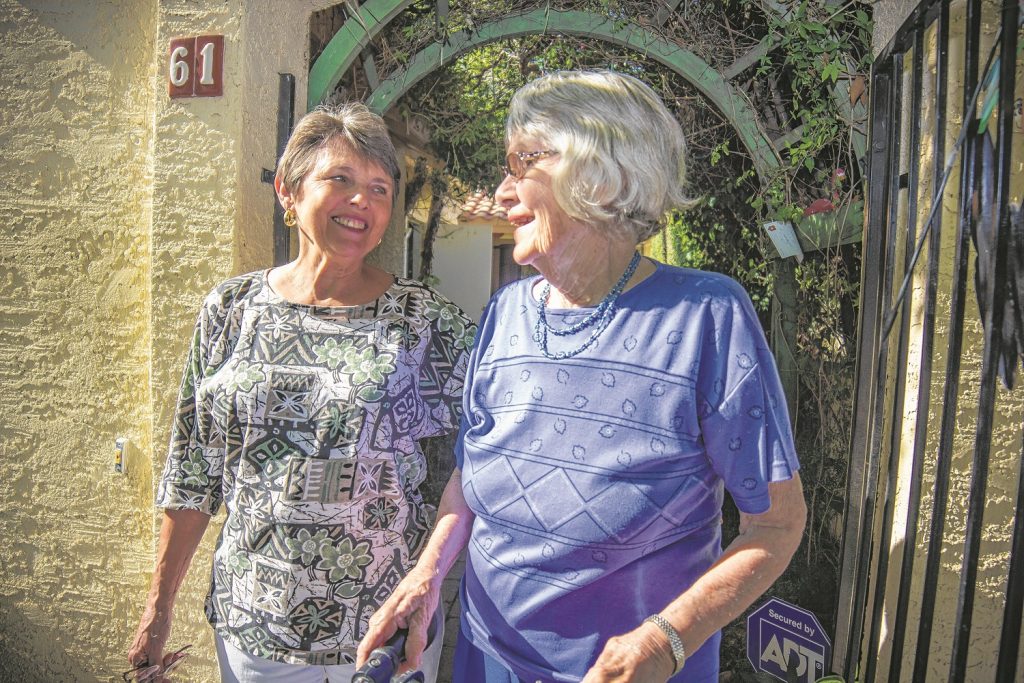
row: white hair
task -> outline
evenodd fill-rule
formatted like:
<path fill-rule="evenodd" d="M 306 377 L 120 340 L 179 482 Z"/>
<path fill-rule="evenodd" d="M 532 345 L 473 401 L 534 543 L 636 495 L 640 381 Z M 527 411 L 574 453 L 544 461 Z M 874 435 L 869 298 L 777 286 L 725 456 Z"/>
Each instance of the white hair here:
<path fill-rule="evenodd" d="M 533 138 L 559 153 L 562 158 L 552 177 L 552 189 L 557 201 L 570 216 L 621 236 L 617 231 L 628 230 L 638 243 L 653 235 L 667 212 L 693 203 L 684 192 L 686 143 L 680 125 L 651 87 L 633 77 L 609 71 L 561 71 L 542 76 L 521 87 L 511 100 L 506 127 L 507 140 L 516 134 Z"/>

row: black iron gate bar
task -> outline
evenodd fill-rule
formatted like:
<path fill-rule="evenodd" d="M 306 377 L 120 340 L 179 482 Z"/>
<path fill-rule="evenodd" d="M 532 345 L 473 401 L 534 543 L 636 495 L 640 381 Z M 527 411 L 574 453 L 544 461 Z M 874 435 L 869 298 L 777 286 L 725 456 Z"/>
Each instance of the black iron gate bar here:
<path fill-rule="evenodd" d="M 945 2 L 940 9 L 936 27 L 938 52 L 934 80 L 935 101 L 934 152 L 932 210 L 923 229 L 928 233 L 929 263 L 933 265 L 929 269 L 925 296 L 924 343 L 921 372 L 918 387 L 918 415 L 930 416 L 930 406 L 938 277 L 938 264 L 941 251 L 942 212 L 937 211 L 953 165 L 945 166 L 945 135 L 947 124 L 948 79 L 949 5 Z M 918 427 L 915 437 L 904 550 L 894 624 L 902 631 L 907 623 L 921 500 L 921 489 L 928 431 L 926 424 Z M 899 681 L 905 640 L 902 633 L 894 639 L 890 668 L 890 678 Z M 957 139 L 961 144 L 965 138 L 965 125 Z M 911 679 L 919 672 L 913 671 Z M 915 267 L 911 261 L 910 270 Z"/>
<path fill-rule="evenodd" d="M 942 4 L 935 25 L 938 52 L 934 77 L 935 104 L 932 199 L 932 209 L 924 224 L 923 232 L 927 235 L 929 268 L 925 296 L 924 332 L 921 369 L 918 383 L 917 414 L 926 416 L 924 422 L 916 427 L 914 437 L 912 467 L 908 497 L 908 512 L 902 558 L 889 675 L 891 680 L 900 680 L 905 640 L 905 627 L 909 606 L 921 500 L 921 486 L 928 432 L 927 425 L 930 405 L 938 276 L 937 264 L 940 256 L 942 228 L 941 198 L 952 169 L 952 155 L 949 164 L 944 165 L 945 153 L 945 135 L 947 126 L 949 14 L 949 4 Z M 898 461 L 894 459 L 890 461 L 890 490 L 895 488 Z M 918 30 L 915 42 L 915 56 L 924 49 L 923 30 Z M 923 243 L 923 236 L 906 270 L 908 274 L 914 269 L 916 259 Z M 964 126 L 957 142 L 962 143 L 968 126 Z M 919 77 L 918 64 L 915 64 L 915 79 Z M 906 304 L 904 318 L 909 318 Z M 918 675 L 916 670 L 911 677 Z"/>
<path fill-rule="evenodd" d="M 275 160 L 279 160 L 283 154 L 295 121 L 294 107 L 295 77 L 288 73 L 280 73 L 278 85 Z M 273 266 L 286 264 L 290 259 L 289 251 L 290 247 L 291 231 L 284 223 L 284 210 L 275 195 L 272 238 Z M 273 187 L 276 165 L 274 170 L 262 169 L 261 180 Z"/>
<path fill-rule="evenodd" d="M 977 166 L 973 136 L 965 133 L 978 127 L 976 105 L 979 88 L 979 59 L 981 0 L 966 3 L 964 124 L 944 173 L 942 165 L 948 91 L 949 1 L 921 3 L 877 61 L 872 75 L 871 146 L 860 338 L 858 349 L 858 385 L 848 484 L 844 555 L 833 667 L 852 679 L 858 672 L 861 643 L 869 654 L 861 680 L 874 682 L 887 581 L 898 469 L 905 373 L 898 378 L 888 424 L 889 462 L 883 494 L 882 519 L 870 633 L 865 643 L 862 638 L 868 603 L 873 528 L 882 444 L 887 425 L 884 415 L 891 343 L 888 336 L 897 315 L 901 318 L 894 368 L 905 368 L 910 330 L 909 300 L 903 297 L 927 237 L 928 251 L 917 418 L 912 454 L 908 511 L 888 677 L 900 681 L 921 501 L 921 486 L 926 450 L 942 220 L 938 209 L 957 147 L 963 146 L 949 336 L 933 501 L 923 588 L 925 596 L 935 596 L 948 499 L 960 373 L 971 219 L 970 202 Z M 1002 307 L 995 307 L 995 284 L 1005 277 L 1007 231 L 1002 223 L 1008 207 L 1016 55 L 1019 12 L 1017 0 L 1004 1 L 1001 15 L 996 206 L 1000 213 L 993 264 L 979 264 L 979 268 L 993 267 L 984 296 L 986 314 L 982 372 L 967 521 L 967 528 L 948 679 L 965 680 L 992 434 L 998 349 L 994 337 L 1002 325 Z M 925 32 L 933 28 L 936 35 L 935 114 L 929 122 L 935 142 L 931 189 L 932 208 L 917 237 L 918 154 L 921 138 L 920 108 Z M 1009 572 L 996 675 L 997 681 L 1013 681 L 1020 644 L 1020 624 L 1024 594 L 1024 572 Z M 905 680 L 921 680 L 926 675 L 934 616 L 933 601 L 926 598 L 922 605 L 913 670 Z M 903 184 L 900 173 L 904 57 L 912 50 L 909 171 Z M 901 188 L 906 190 L 907 216 L 902 268 L 905 278 L 897 296 L 891 300 L 898 240 L 890 233 L 898 224 Z M 1024 455 L 1022 451 L 1010 568 L 1024 555 Z"/>
<path fill-rule="evenodd" d="M 843 671 L 847 677 L 857 668 L 860 641 L 864 623 L 868 565 L 864 560 L 870 550 L 870 530 L 873 524 L 877 479 L 877 459 L 873 461 L 867 455 L 878 452 L 877 431 L 869 432 L 868 427 L 879 422 L 877 412 L 880 403 L 873 398 L 878 388 L 873 379 L 878 367 L 887 365 L 888 347 L 879 344 L 877 311 L 888 307 L 883 302 L 892 286 L 891 252 L 895 245 L 869 226 L 883 224 L 888 211 L 891 223 L 895 218 L 896 203 L 889 203 L 890 194 L 897 194 L 899 171 L 891 147 L 892 128 L 899 129 L 895 104 L 901 101 L 901 79 L 891 79 L 889 72 L 875 69 L 872 82 L 870 131 L 871 149 L 868 167 L 868 200 L 866 208 L 869 228 L 865 231 L 862 278 L 860 334 L 857 353 L 857 388 L 848 479 L 840 595 L 837 605 L 836 632 L 833 669 Z M 881 278 L 869 268 L 869 264 L 881 267 Z M 848 613 L 848 621 L 840 619 L 844 612 Z M 901 60 L 903 55 L 896 55 L 893 60 Z"/>
<path fill-rule="evenodd" d="M 854 565 L 853 602 L 851 608 L 851 626 L 844 640 L 841 628 L 837 634 L 836 657 L 841 657 L 843 645 L 849 646 L 842 669 L 849 678 L 857 669 L 861 641 L 867 603 L 871 549 L 882 435 L 885 371 L 889 364 L 890 344 L 884 342 L 878 330 L 879 312 L 888 309 L 893 285 L 896 242 L 886 233 L 867 229 L 864 257 L 861 339 L 858 351 L 858 391 L 847 498 L 848 512 L 844 550 L 850 546 L 850 522 L 859 523 L 853 536 L 856 549 L 852 555 Z M 903 53 L 893 54 L 887 69 L 876 68 L 872 96 L 872 150 L 869 168 L 869 190 L 868 225 L 897 225 L 900 187 L 899 148 L 898 143 L 902 125 Z M 853 488 L 859 470 L 855 466 L 858 461 L 862 493 Z M 870 263 L 882 268 L 881 279 L 871 270 Z M 847 575 L 849 551 L 845 551 L 843 577 Z"/>
<path fill-rule="evenodd" d="M 996 285 L 1005 280 L 1008 239 L 1007 218 L 1010 196 L 1010 183 L 1017 48 L 1020 12 L 1018 0 L 1004 0 L 1001 17 L 997 167 L 995 205 L 997 213 L 993 276 L 986 279 L 986 291 L 982 293 L 986 303 L 983 365 L 968 515 L 967 536 L 957 611 L 957 627 L 950 675 L 953 680 L 964 680 L 981 538 L 984 496 L 987 485 L 999 351 L 995 336 L 1001 333 L 1004 308 L 996 305 Z M 1020 622 L 1010 623 L 1004 620 L 1000 641 L 1012 649 L 1012 657 L 1001 652 L 996 675 L 997 681 L 1013 682 L 1020 641 Z M 1008 599 L 1010 584 L 1021 581 L 1020 572 L 1008 571 Z M 1016 537 L 1012 543 L 1015 547 L 1019 541 Z M 1013 637 L 1009 629 L 1017 633 Z"/>
<path fill-rule="evenodd" d="M 931 520 L 931 532 L 927 549 L 923 589 L 925 595 L 934 595 L 938 581 L 942 541 L 945 531 L 945 521 L 952 464 L 953 437 L 957 417 L 968 267 L 970 203 L 962 200 L 959 206 L 951 307 L 951 331 L 947 347 L 947 380 L 944 391 Z M 963 113 L 965 122 L 969 119 L 977 96 L 980 43 L 981 13 L 979 3 L 968 3 L 966 20 Z M 925 600 L 922 605 L 913 673 L 926 671 L 930 650 L 935 600 Z M 974 184 L 974 165 L 975 147 L 973 135 L 963 141 L 959 197 L 968 197 Z"/>
<path fill-rule="evenodd" d="M 933 174 L 932 210 L 922 229 L 921 246 L 927 237 L 929 248 L 928 284 L 925 293 L 924 345 L 921 355 L 921 368 L 918 381 L 918 415 L 928 415 L 929 399 L 931 392 L 932 356 L 935 327 L 935 291 L 938 285 L 938 270 L 935 266 L 941 233 L 941 214 L 936 215 L 942 193 L 940 160 L 944 159 L 942 139 L 945 128 L 945 117 L 942 80 L 944 70 L 941 57 L 938 61 L 934 84 L 936 94 L 935 117 L 932 132 L 936 164 Z M 921 481 L 928 428 L 919 421 L 914 430 L 913 452 L 900 577 L 899 594 L 893 628 L 892 651 L 889 673 L 890 679 L 898 681 L 903 649 L 903 633 L 909 599 L 910 577 L 918 527 L 918 507 L 921 497 Z M 919 28 L 913 36 L 913 65 L 911 90 L 914 94 L 911 116 L 913 127 L 909 167 L 906 252 L 903 272 L 908 274 L 914 269 L 914 259 L 920 248 L 910 254 L 910 245 L 915 243 L 915 217 L 918 213 L 919 179 L 915 175 L 924 170 L 912 161 L 920 158 L 922 127 L 920 112 L 925 80 L 924 66 L 925 28 Z M 882 548 L 890 548 L 890 532 L 896 505 L 892 499 L 899 471 L 899 461 L 892 457 L 889 462 L 885 516 L 881 527 L 886 530 Z M 901 392 L 893 404 L 891 453 L 898 453 L 901 430 L 897 428 L 903 416 L 903 395 L 906 379 L 905 373 L 900 378 Z M 902 302 L 901 360 L 905 355 L 910 335 L 910 299 L 905 297 Z M 880 583 L 874 594 L 874 613 L 881 614 L 884 604 L 889 566 L 886 558 L 885 568 L 879 570 Z M 944 5 L 937 29 L 940 45 L 947 43 L 948 6 Z M 882 618 L 874 618 L 871 624 L 871 643 L 879 643 Z M 877 658 L 871 657 L 868 662 L 868 676 L 873 680 Z M 895 305 L 901 305 L 898 294 Z M 896 367 L 904 367 L 902 360 Z"/>
<path fill-rule="evenodd" d="M 903 239 L 903 264 L 898 272 L 907 273 L 911 268 L 912 246 L 917 240 L 917 212 L 921 169 L 914 161 L 921 157 L 921 96 L 910 97 L 911 108 L 908 117 L 910 128 L 907 178 L 891 194 L 890 226 L 898 226 L 899 191 L 905 192 L 906 233 Z M 874 647 L 879 640 L 882 620 L 876 617 L 883 612 L 888 571 L 891 532 L 895 510 L 894 495 L 899 462 L 896 458 L 890 458 L 884 487 L 881 492 L 884 498 L 881 527 L 883 534 L 878 547 L 887 550 L 880 553 L 876 584 L 873 590 L 872 614 L 876 616 L 871 623 L 868 647 Z M 895 370 L 906 367 L 910 341 L 911 299 L 907 297 L 893 301 L 893 308 L 901 309 L 899 334 L 896 338 L 896 357 L 891 366 L 887 363 L 879 366 L 876 380 L 882 388 L 891 367 Z M 886 419 L 880 418 L 873 427 L 880 433 L 880 440 L 887 437 L 889 453 L 898 453 L 903 429 L 903 410 L 907 386 L 905 381 L 898 381 L 886 432 Z M 924 30 L 919 26 L 913 35 L 910 93 L 919 93 L 922 89 Z M 889 239 L 887 281 L 892 282 L 896 266 L 894 256 L 900 240 Z M 865 676 L 867 680 L 874 680 L 877 658 L 868 658 Z M 892 60 L 894 78 L 900 78 L 904 58 L 901 54 L 898 59 Z M 889 133 L 893 136 L 900 136 L 902 129 L 902 109 Z M 878 394 L 878 411 L 884 411 L 884 391 Z M 880 343 L 887 346 L 891 343 L 884 332 Z M 899 146 L 897 137 L 895 163 L 899 164 Z M 903 174 L 896 174 L 891 182 L 898 182 Z"/>

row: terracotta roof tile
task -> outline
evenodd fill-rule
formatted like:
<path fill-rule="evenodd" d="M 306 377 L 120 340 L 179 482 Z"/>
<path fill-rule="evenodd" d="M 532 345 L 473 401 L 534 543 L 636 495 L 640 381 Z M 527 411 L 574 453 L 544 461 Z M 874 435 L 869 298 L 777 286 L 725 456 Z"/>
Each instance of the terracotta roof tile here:
<path fill-rule="evenodd" d="M 469 194 L 461 206 L 460 218 L 466 220 L 480 219 L 485 220 L 496 219 L 507 220 L 506 210 L 494 201 L 493 193 L 488 193 L 482 190 L 478 190 Z"/>

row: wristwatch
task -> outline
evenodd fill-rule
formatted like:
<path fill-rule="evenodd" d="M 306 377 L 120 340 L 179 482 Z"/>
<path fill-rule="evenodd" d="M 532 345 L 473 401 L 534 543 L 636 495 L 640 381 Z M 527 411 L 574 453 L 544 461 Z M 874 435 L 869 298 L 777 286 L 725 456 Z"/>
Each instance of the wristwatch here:
<path fill-rule="evenodd" d="M 686 660 L 686 653 L 684 645 L 679 634 L 673 626 L 663 617 L 659 614 L 652 614 L 645 619 L 644 623 L 650 622 L 659 627 L 665 634 L 669 640 L 675 664 L 675 668 L 672 675 L 674 675 L 683 668 Z"/>

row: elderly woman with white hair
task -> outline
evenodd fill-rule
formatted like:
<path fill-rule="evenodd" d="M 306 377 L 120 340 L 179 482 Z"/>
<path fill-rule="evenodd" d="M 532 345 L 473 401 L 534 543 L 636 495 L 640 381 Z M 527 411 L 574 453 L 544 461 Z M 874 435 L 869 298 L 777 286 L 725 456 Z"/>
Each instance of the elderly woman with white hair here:
<path fill-rule="evenodd" d="M 420 561 L 372 619 L 359 651 L 360 658 L 401 625 L 419 633 L 435 609 L 439 584 L 463 547 L 468 546 L 454 680 L 476 683 L 523 681 L 718 681 L 720 631 L 776 581 L 800 543 L 806 514 L 789 420 L 775 365 L 749 298 L 737 282 L 718 274 L 669 266 L 641 257 L 636 246 L 654 232 L 667 211 L 688 204 L 683 188 L 685 143 L 678 123 L 651 89 L 632 77 L 608 72 L 561 72 L 543 76 L 520 89 L 512 100 L 507 126 L 507 174 L 495 194 L 515 228 L 514 259 L 540 273 L 499 290 L 486 308 L 468 370 L 456 471 L 446 489 L 435 528 Z M 726 489 L 740 510 L 739 536 L 722 551 L 721 509 Z M 409 637 L 407 655 L 415 662 L 423 636 Z"/>

